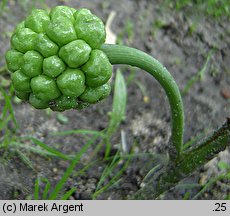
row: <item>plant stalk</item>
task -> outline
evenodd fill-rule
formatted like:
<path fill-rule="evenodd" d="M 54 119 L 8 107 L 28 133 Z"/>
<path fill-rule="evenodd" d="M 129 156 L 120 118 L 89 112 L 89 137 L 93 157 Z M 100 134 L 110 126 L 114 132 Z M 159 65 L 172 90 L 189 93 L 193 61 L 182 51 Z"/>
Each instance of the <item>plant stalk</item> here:
<path fill-rule="evenodd" d="M 155 177 L 151 182 L 135 195 L 135 199 L 156 199 L 159 195 L 173 187 L 180 181 L 186 177 L 190 175 L 196 170 L 212 159 L 220 152 L 226 149 L 230 144 L 230 118 L 227 118 L 226 123 L 212 134 L 205 139 L 199 144 L 191 149 L 182 154 L 178 161 L 169 161 L 168 165 L 157 173 L 156 172 Z"/>
<path fill-rule="evenodd" d="M 183 142 L 184 118 L 184 113 L 183 104 L 180 92 L 178 87 L 173 77 L 161 63 L 149 55 L 139 50 L 125 46 L 105 44 L 100 49 L 105 52 L 109 59 L 112 64 L 125 64 L 137 67 L 144 70 L 153 76 L 161 85 L 164 89 L 167 95 L 170 104 L 172 120 L 172 126 L 171 143 L 169 155 L 174 160 L 180 156 L 182 149 Z"/>
<path fill-rule="evenodd" d="M 198 144 L 191 149 L 183 153 L 180 158 L 176 161 L 173 169 L 167 173 L 167 178 L 165 174 L 164 181 L 165 181 L 173 183 L 175 182 L 176 183 L 182 179 L 186 177 L 200 167 L 215 157 L 219 152 L 223 151 L 228 147 L 226 146 L 230 146 L 230 118 L 227 118 L 227 121 L 217 130 Z"/>

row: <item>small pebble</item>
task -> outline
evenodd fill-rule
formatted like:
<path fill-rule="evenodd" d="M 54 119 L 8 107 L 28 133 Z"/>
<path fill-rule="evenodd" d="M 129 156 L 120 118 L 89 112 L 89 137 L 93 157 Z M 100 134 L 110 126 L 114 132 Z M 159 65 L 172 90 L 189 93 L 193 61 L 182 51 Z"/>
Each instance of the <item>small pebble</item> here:
<path fill-rule="evenodd" d="M 58 172 L 58 169 L 54 167 L 52 170 L 55 174 L 56 173 Z"/>

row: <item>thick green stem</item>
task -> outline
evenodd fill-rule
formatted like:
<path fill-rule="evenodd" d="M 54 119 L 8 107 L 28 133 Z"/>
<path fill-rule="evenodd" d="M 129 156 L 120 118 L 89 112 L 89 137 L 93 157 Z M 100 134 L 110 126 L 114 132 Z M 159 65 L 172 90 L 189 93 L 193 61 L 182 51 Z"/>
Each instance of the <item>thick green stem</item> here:
<path fill-rule="evenodd" d="M 166 68 L 154 58 L 139 50 L 123 46 L 115 45 L 103 45 L 101 49 L 106 53 L 109 59 L 112 64 L 125 64 L 138 67 L 149 73 L 159 82 L 166 92 L 170 104 L 172 117 L 172 131 L 171 142 L 172 142 L 170 154 L 170 159 L 168 165 L 164 167 L 158 172 L 154 176 L 153 182 L 150 182 L 148 186 L 144 188 L 136 194 L 135 198 L 140 199 L 151 198 L 155 198 L 165 191 L 176 185 L 181 180 L 190 174 L 210 160 L 215 157 L 215 155 L 226 148 L 230 143 L 230 119 L 228 118 L 225 124 L 202 142 L 188 151 L 182 153 L 184 120 L 183 105 L 179 89 L 173 78 Z M 149 193 L 150 197 L 147 197 Z"/>
<path fill-rule="evenodd" d="M 180 92 L 178 87 L 173 77 L 161 63 L 152 57 L 145 53 L 139 50 L 125 46 L 104 44 L 101 48 L 107 55 L 112 65 L 113 64 L 125 64 L 138 67 L 144 70 L 153 76 L 161 85 L 164 89 L 168 97 L 171 109 L 172 119 L 172 130 L 171 141 L 172 143 L 170 155 L 173 158 L 178 158 L 182 150 L 183 140 L 184 115 L 183 105 Z"/>
<path fill-rule="evenodd" d="M 212 134 L 190 150 L 184 152 L 178 160 L 174 161 L 170 161 L 166 167 L 164 167 L 157 173 L 153 177 L 152 181 L 151 181 L 132 198 L 136 199 L 156 199 L 159 195 L 173 187 L 180 181 L 186 177 L 192 174 L 195 170 L 199 168 L 212 159 L 220 152 L 226 149 L 230 144 L 230 118 L 227 118 L 226 123 Z"/>
<path fill-rule="evenodd" d="M 157 191 L 162 192 L 169 188 L 173 186 L 181 180 L 188 176 L 203 165 L 212 159 L 220 152 L 225 150 L 230 144 L 230 118 L 228 118 L 225 124 L 217 130 L 211 135 L 205 139 L 199 144 L 186 152 L 183 153 L 179 159 L 179 160 L 174 163 L 170 164 L 166 170 L 163 174 L 157 181 L 158 186 Z"/>

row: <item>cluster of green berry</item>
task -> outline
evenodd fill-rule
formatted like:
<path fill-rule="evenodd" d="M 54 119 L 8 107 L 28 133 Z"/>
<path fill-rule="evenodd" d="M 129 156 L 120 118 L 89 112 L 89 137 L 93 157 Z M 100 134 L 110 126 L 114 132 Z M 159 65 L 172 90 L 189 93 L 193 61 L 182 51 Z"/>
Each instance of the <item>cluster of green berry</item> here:
<path fill-rule="evenodd" d="M 100 48 L 105 40 L 105 30 L 103 22 L 96 16 L 87 9 L 81 9 L 77 10 L 66 6 L 57 6 L 49 12 L 39 9 L 33 10 L 29 16 L 16 27 L 11 39 L 11 48 L 6 54 L 6 61 L 9 69 L 12 73 L 12 81 L 16 94 L 20 99 L 28 101 L 33 106 L 38 109 L 44 109 L 49 107 L 55 111 L 63 111 L 69 109 L 81 109 L 90 104 L 96 103 L 109 95 L 111 88 L 109 82 L 112 72 L 112 67 L 106 55 Z"/>

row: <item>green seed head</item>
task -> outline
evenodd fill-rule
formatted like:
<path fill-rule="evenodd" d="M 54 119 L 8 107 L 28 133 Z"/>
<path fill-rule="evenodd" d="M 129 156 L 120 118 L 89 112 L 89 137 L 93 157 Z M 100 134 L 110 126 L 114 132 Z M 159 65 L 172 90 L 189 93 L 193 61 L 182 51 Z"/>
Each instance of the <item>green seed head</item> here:
<path fill-rule="evenodd" d="M 21 99 L 27 101 L 37 109 L 45 109 L 49 107 L 54 111 L 64 111 L 70 109 L 82 109 L 103 99 L 109 95 L 110 91 L 110 86 L 109 82 L 112 72 L 112 67 L 106 55 L 100 49 L 105 40 L 105 30 L 103 22 L 96 16 L 87 9 L 81 9 L 77 10 L 66 6 L 57 6 L 49 12 L 41 9 L 34 9 L 26 19 L 17 25 L 11 38 L 11 48 L 6 53 L 5 57 L 8 68 L 12 73 L 11 78 L 15 90 L 15 94 Z"/>

